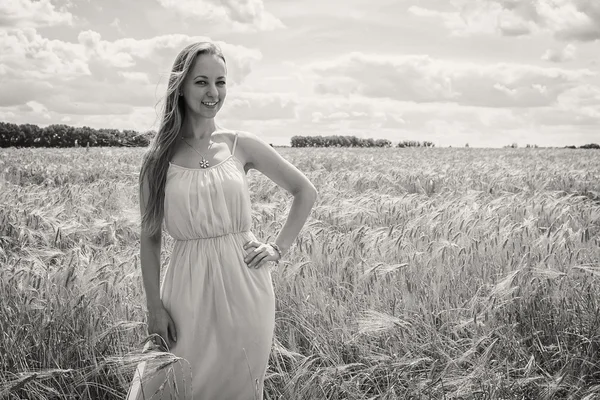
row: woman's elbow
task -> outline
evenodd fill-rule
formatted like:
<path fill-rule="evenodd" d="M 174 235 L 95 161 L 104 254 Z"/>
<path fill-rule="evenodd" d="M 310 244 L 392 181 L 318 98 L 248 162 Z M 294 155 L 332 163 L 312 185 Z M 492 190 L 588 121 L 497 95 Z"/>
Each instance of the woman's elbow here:
<path fill-rule="evenodd" d="M 299 186 L 296 190 L 292 190 L 291 193 L 294 197 L 300 197 L 304 199 L 307 199 L 313 203 L 315 202 L 318 196 L 318 192 L 312 183 L 308 182 L 306 184 Z"/>
<path fill-rule="evenodd" d="M 307 186 L 305 190 L 307 196 L 311 201 L 313 203 L 317 200 L 318 196 L 318 193 L 314 185 L 311 184 Z"/>

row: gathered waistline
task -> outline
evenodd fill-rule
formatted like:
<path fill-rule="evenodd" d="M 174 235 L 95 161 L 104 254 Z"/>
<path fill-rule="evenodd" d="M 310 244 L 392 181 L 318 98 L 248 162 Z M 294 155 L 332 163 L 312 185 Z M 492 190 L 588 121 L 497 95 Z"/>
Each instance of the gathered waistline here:
<path fill-rule="evenodd" d="M 227 236 L 239 234 L 250 233 L 251 231 L 249 230 L 245 230 L 247 231 L 231 232 L 220 235 L 208 237 L 203 237 L 188 239 L 175 239 L 175 241 L 179 241 L 183 242 L 192 241 L 206 240 L 219 238 Z"/>

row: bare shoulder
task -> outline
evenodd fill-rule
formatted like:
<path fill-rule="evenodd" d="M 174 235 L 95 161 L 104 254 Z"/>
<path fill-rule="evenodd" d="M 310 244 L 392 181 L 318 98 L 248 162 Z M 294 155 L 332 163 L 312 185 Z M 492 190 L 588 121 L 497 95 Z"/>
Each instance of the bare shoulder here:
<path fill-rule="evenodd" d="M 213 140 L 216 140 L 218 142 L 226 143 L 231 148 L 233 145 L 236 131 L 228 129 L 226 130 L 221 130 L 213 134 Z"/>
<path fill-rule="evenodd" d="M 260 172 L 277 184 L 293 194 L 305 189 L 315 193 L 317 192 L 306 176 L 287 160 L 282 155 L 263 139 L 254 133 L 243 131 L 237 131 L 238 133 L 236 152 L 238 158 L 244 165 L 245 170 L 254 169 Z"/>
<path fill-rule="evenodd" d="M 260 169 L 261 161 L 265 161 L 265 157 L 272 160 L 274 156 L 276 158 L 281 157 L 269 144 L 257 135 L 251 132 L 245 131 L 235 131 L 234 136 L 237 132 L 238 137 L 237 141 L 236 154 L 237 158 L 244 164 L 247 169 Z"/>

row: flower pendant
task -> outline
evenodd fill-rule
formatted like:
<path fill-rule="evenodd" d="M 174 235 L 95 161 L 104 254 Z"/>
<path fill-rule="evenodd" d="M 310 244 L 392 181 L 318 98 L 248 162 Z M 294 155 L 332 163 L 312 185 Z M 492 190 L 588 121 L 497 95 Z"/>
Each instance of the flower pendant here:
<path fill-rule="evenodd" d="M 209 166 L 209 165 L 208 161 L 203 158 L 202 159 L 199 163 L 200 167 L 203 168 L 208 168 Z"/>

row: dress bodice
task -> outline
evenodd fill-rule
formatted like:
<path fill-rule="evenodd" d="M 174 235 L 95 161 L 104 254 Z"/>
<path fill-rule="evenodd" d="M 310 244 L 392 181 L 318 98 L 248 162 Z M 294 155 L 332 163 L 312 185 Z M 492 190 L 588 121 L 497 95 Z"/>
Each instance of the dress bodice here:
<path fill-rule="evenodd" d="M 232 153 L 229 157 L 216 165 L 205 168 L 187 168 L 170 163 L 167 175 L 164 204 L 164 217 L 166 230 L 175 240 L 192 240 L 222 236 L 228 234 L 251 230 L 251 205 L 246 176 L 242 163 L 235 155 L 235 148 L 237 141 L 237 134 Z"/>

